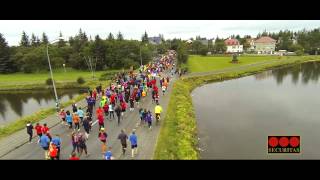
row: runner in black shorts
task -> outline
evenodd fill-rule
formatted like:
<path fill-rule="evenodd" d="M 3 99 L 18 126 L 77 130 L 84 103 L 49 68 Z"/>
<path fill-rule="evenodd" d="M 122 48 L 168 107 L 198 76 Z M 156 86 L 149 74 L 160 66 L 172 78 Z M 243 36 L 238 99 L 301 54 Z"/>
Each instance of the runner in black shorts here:
<path fill-rule="evenodd" d="M 120 140 L 122 147 L 122 152 L 124 156 L 125 154 L 125 153 L 127 146 L 127 140 L 128 138 L 127 134 L 126 134 L 124 129 L 122 129 L 120 134 L 118 136 L 119 141 Z"/>

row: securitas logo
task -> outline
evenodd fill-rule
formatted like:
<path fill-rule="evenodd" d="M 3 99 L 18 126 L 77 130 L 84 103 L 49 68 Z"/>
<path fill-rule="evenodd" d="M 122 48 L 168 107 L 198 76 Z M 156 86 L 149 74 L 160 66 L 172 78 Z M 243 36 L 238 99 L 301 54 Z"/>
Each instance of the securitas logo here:
<path fill-rule="evenodd" d="M 268 136 L 268 153 L 300 153 L 300 136 Z"/>

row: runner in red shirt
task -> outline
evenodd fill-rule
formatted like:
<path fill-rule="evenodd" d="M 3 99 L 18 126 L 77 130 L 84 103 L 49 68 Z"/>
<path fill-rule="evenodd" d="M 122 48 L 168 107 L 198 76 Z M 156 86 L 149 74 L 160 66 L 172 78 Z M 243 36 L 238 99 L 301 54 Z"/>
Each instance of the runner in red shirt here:
<path fill-rule="evenodd" d="M 103 116 L 103 111 L 102 107 L 99 107 L 96 111 L 96 114 L 98 117 L 101 113 Z"/>
<path fill-rule="evenodd" d="M 115 93 L 113 93 L 110 98 L 111 105 L 112 103 L 114 107 L 115 104 L 115 97 L 116 97 Z"/>
<path fill-rule="evenodd" d="M 35 127 L 36 132 L 39 137 L 39 140 L 37 142 L 38 144 L 42 135 L 42 127 L 38 122 Z"/>
<path fill-rule="evenodd" d="M 49 132 L 49 128 L 48 128 L 46 123 L 45 122 L 41 130 L 42 132 L 42 134 L 46 134 L 50 140 L 51 142 L 52 138 Z"/>
<path fill-rule="evenodd" d="M 121 108 L 122 112 L 121 113 L 122 119 L 124 119 L 124 112 L 126 111 L 127 105 L 125 101 L 122 101 L 121 104 Z"/>
<path fill-rule="evenodd" d="M 93 97 L 96 101 L 97 94 L 96 90 L 94 90 L 93 93 Z"/>
<path fill-rule="evenodd" d="M 153 86 L 156 86 L 156 79 L 153 79 L 151 82 Z"/>
<path fill-rule="evenodd" d="M 71 157 L 70 156 L 69 160 L 80 160 L 80 158 L 76 156 L 76 152 L 72 152 Z"/>
<path fill-rule="evenodd" d="M 153 90 L 154 90 L 156 95 L 158 95 L 158 88 L 155 84 L 155 86 L 153 86 Z"/>
<path fill-rule="evenodd" d="M 103 126 L 104 128 L 104 118 L 102 114 L 99 114 L 98 117 L 99 131 Z"/>
<path fill-rule="evenodd" d="M 41 130 L 42 132 L 42 134 L 47 134 L 47 133 L 49 130 L 49 128 L 48 128 L 46 123 L 45 123 Z"/>

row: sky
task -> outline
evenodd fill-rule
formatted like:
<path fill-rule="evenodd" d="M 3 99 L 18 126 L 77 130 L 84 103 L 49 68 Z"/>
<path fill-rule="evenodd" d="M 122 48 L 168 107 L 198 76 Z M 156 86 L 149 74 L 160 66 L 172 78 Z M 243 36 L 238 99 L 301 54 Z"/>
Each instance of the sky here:
<path fill-rule="evenodd" d="M 19 44 L 21 37 L 22 31 L 25 31 L 30 39 L 32 32 L 41 39 L 42 32 L 45 32 L 48 36 L 50 41 L 56 39 L 61 31 L 65 39 L 69 39 L 70 36 L 74 36 L 78 33 L 80 28 L 89 36 L 91 35 L 92 39 L 98 34 L 103 39 L 107 37 L 110 32 L 116 35 L 120 30 L 125 39 L 131 39 L 140 40 L 143 33 L 146 31 L 149 37 L 163 34 L 165 39 L 180 38 L 185 40 L 200 35 L 201 37 L 212 38 L 220 37 L 226 38 L 233 34 L 256 36 L 259 32 L 263 32 L 265 30 L 269 32 L 276 32 L 287 29 L 295 31 L 306 29 L 308 30 L 320 27 L 320 20 L 0 20 L 0 33 L 3 34 L 6 40 L 10 46 L 17 45 Z"/>

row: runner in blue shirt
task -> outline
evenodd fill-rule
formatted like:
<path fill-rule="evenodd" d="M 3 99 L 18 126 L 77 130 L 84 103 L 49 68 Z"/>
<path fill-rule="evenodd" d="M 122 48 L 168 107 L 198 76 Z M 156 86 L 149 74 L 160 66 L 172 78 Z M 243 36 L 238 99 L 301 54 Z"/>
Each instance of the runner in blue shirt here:
<path fill-rule="evenodd" d="M 39 142 L 41 147 L 45 150 L 45 159 L 48 159 L 48 152 L 50 140 L 48 136 L 46 135 L 48 134 L 43 134 L 41 137 Z"/>
<path fill-rule="evenodd" d="M 132 133 L 129 138 L 130 143 L 131 142 L 132 153 L 132 157 L 133 159 L 134 155 L 138 153 L 137 142 L 137 137 L 135 133 L 135 129 L 133 129 Z"/>
<path fill-rule="evenodd" d="M 113 159 L 111 149 L 113 148 L 109 147 L 109 149 L 105 154 L 105 159 L 108 160 L 112 160 Z"/>
<path fill-rule="evenodd" d="M 78 108 L 77 113 L 80 119 L 80 123 L 82 124 L 83 122 L 84 112 L 80 106 L 79 109 Z"/>

